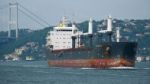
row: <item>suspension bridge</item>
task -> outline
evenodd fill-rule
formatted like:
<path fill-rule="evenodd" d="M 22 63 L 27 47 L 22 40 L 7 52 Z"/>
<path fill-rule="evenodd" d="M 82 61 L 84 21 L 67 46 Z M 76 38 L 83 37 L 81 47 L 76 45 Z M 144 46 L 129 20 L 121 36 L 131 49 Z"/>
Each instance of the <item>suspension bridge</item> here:
<path fill-rule="evenodd" d="M 10 3 L 6 5 L 0 6 L 0 14 L 1 12 L 0 16 L 2 14 L 2 10 L 7 10 L 8 12 L 8 14 L 4 13 L 4 15 L 9 15 L 7 16 L 8 20 L 8 21 L 4 24 L 8 26 L 6 27 L 7 31 L 7 35 L 3 36 L 0 36 L 0 42 L 4 42 L 9 40 L 10 39 L 15 39 L 19 38 L 19 29 L 20 29 L 22 28 L 18 26 L 22 26 L 22 25 L 19 24 L 21 20 L 19 18 L 23 17 L 21 16 L 25 16 L 27 17 L 32 21 L 37 24 L 42 28 L 48 27 L 50 26 L 49 23 L 42 18 L 37 15 L 30 10 L 26 8 L 26 7 L 21 4 L 17 2 L 13 3 Z M 15 36 L 12 36 L 12 30 L 15 30 Z M 24 28 L 32 29 L 34 27 L 27 27 L 23 26 L 23 29 Z M 2 24 L 3 26 L 3 22 L 1 25 L 0 23 L 0 28 Z M 6 19 L 5 17 L 4 19 Z"/>

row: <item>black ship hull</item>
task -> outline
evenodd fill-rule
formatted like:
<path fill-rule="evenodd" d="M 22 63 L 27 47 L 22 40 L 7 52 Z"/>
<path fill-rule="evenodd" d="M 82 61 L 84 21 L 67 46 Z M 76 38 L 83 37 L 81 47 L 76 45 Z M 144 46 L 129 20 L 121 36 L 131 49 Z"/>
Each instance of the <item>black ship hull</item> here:
<path fill-rule="evenodd" d="M 100 44 L 95 46 L 96 47 L 88 48 L 83 47 L 77 48 L 66 49 L 58 50 L 53 50 L 55 51 L 48 49 L 50 48 L 46 48 L 46 53 L 48 60 L 48 62 L 49 66 L 58 67 L 79 67 L 96 68 L 102 68 L 119 67 L 134 67 L 135 58 L 137 46 L 137 43 L 135 42 L 105 42 Z"/>

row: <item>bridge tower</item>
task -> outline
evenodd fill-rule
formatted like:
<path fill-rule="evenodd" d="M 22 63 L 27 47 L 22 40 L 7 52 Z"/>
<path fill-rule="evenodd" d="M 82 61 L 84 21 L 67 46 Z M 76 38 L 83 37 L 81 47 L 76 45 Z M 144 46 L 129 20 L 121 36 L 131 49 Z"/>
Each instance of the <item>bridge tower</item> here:
<path fill-rule="evenodd" d="M 14 28 L 15 28 L 15 33 L 16 31 L 15 35 L 16 33 L 15 37 L 18 38 L 19 36 L 18 22 L 18 3 L 9 3 L 9 22 L 8 35 L 9 39 L 11 36 L 11 29 Z"/>

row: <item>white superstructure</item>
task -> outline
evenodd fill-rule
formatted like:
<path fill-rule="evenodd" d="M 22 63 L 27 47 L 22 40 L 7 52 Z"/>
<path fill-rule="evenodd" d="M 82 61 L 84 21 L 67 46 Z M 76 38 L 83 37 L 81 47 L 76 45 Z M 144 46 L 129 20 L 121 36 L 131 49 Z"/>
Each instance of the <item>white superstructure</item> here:
<path fill-rule="evenodd" d="M 76 36 L 75 47 L 79 47 L 80 45 L 80 34 L 81 36 L 82 32 L 77 30 L 79 29 L 74 25 L 76 24 L 73 24 L 70 26 L 69 27 L 66 19 L 66 17 L 63 17 L 63 19 L 57 26 L 53 28 L 53 31 L 49 31 L 46 40 L 47 38 L 47 41 L 46 46 L 50 46 L 53 50 L 57 50 L 64 49 L 72 48 L 72 36 Z"/>

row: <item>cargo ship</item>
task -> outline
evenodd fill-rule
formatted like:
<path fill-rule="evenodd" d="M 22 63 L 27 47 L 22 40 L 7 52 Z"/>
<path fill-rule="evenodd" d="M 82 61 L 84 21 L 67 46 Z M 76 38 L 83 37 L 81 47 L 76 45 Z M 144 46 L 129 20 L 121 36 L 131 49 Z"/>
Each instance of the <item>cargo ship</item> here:
<path fill-rule="evenodd" d="M 71 26 L 69 23 L 66 18 L 67 17 L 63 17 L 63 18 L 57 26 L 53 27 L 53 30 L 49 31 L 47 35 L 46 40 L 45 50 L 48 61 L 48 65 L 51 67 L 67 67 L 86 68 L 104 68 L 123 67 L 134 67 L 135 63 L 135 57 L 137 49 L 137 42 L 126 42 L 120 41 L 120 37 L 121 38 L 119 29 L 116 29 L 115 36 L 115 40 L 112 40 L 112 34 L 114 37 L 114 33 L 112 30 L 112 17 L 108 15 L 106 27 L 105 29 L 98 30 L 95 34 L 93 31 L 93 23 L 92 19 L 89 20 L 88 27 L 88 32 L 85 33 L 79 30 L 75 24 L 76 23 L 71 23 Z"/>

